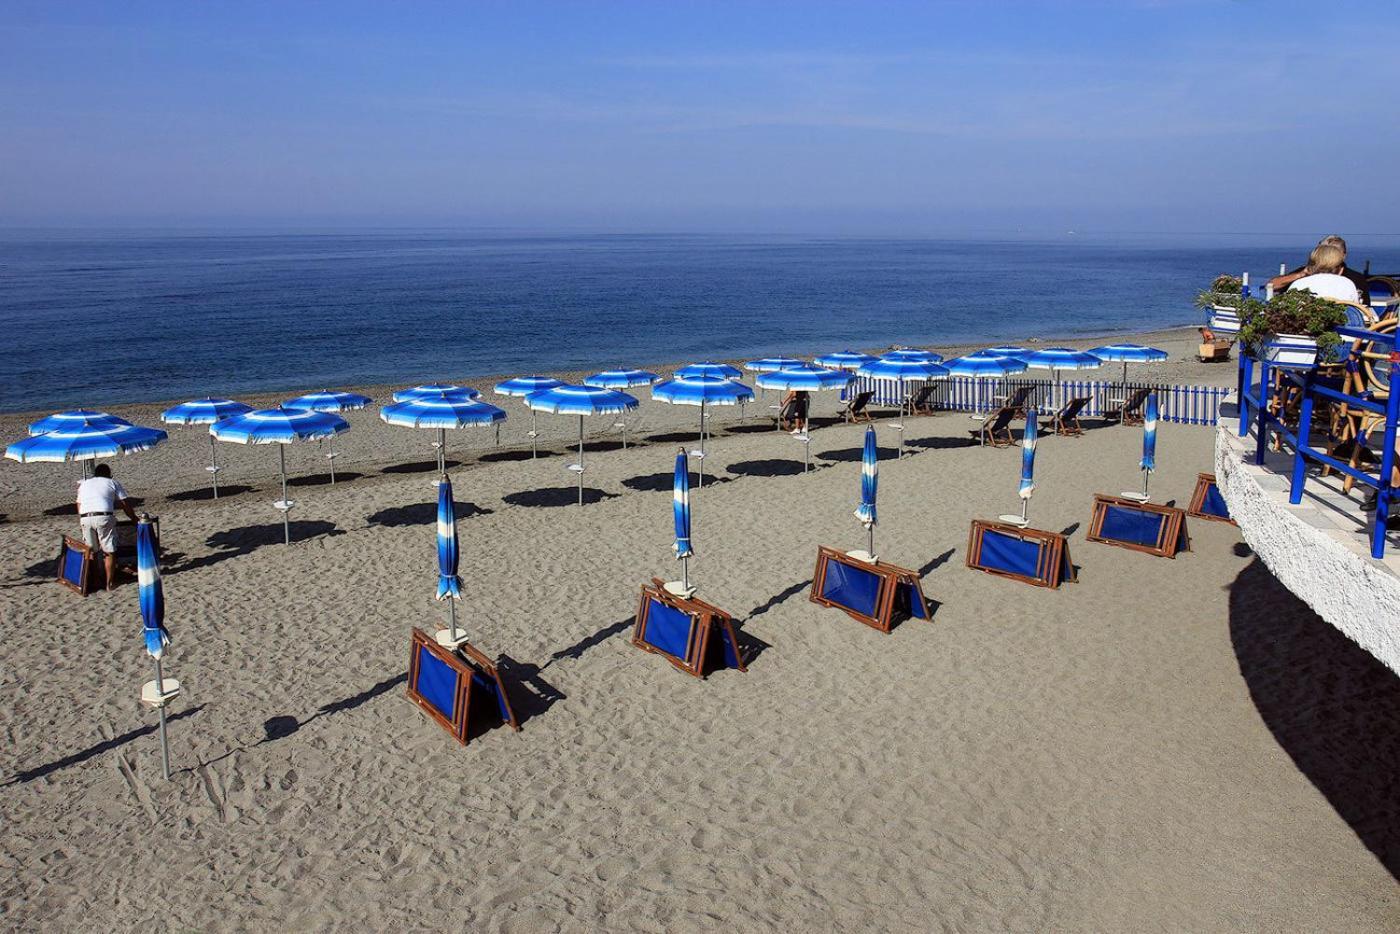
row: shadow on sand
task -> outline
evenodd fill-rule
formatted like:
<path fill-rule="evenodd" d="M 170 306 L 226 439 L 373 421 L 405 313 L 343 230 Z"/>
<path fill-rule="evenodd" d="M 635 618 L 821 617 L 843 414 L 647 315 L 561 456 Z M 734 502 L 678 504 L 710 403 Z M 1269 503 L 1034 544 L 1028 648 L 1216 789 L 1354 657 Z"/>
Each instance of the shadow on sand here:
<path fill-rule="evenodd" d="M 562 507 L 579 504 L 579 489 L 575 486 L 567 486 L 522 491 L 506 495 L 502 498 L 504 502 L 510 505 L 544 508 Z M 600 502 L 606 499 L 615 498 L 618 494 L 608 493 L 600 489 L 584 487 L 583 492 L 583 501 L 585 505 Z"/>
<path fill-rule="evenodd" d="M 388 527 L 400 527 L 431 524 L 437 521 L 437 502 L 422 502 L 402 506 L 385 508 L 368 516 L 365 520 L 371 525 L 380 525 Z M 490 514 L 492 510 L 480 507 L 473 503 L 454 503 L 456 519 L 460 520 Z"/>

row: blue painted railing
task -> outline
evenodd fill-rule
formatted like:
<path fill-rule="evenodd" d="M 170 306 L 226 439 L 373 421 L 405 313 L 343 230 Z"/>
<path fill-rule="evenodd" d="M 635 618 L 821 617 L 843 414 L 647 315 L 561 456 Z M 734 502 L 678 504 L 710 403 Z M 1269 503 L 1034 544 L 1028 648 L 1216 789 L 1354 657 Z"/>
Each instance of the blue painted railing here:
<path fill-rule="evenodd" d="M 1052 415 L 1056 403 L 1079 397 L 1088 397 L 1090 401 L 1080 414 L 1087 417 L 1101 417 L 1116 408 L 1137 389 L 1148 389 L 1158 393 L 1159 419 L 1170 423 L 1207 426 L 1214 426 L 1220 402 L 1232 391 L 1226 387 L 1175 385 L 1138 381 L 1063 379 L 1059 382 L 1014 377 L 1005 379 L 978 379 L 970 377 L 953 377 L 924 384 L 911 384 L 904 388 L 891 381 L 856 378 L 841 395 L 843 399 L 864 391 L 873 392 L 871 404 L 898 407 L 906 397 L 918 397 L 925 386 L 930 387 L 926 403 L 940 410 L 975 412 L 991 411 L 998 404 L 994 397 L 1015 395 L 1022 387 L 1032 387 L 1028 402 L 1042 414 Z"/>

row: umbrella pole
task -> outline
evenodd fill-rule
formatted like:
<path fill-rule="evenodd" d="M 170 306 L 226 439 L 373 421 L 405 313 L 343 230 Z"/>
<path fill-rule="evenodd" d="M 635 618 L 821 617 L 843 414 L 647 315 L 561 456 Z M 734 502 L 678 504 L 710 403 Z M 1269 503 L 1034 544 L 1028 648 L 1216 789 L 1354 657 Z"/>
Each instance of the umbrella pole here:
<path fill-rule="evenodd" d="M 529 434 L 531 441 L 532 455 L 532 459 L 537 458 L 537 413 L 532 408 L 531 413 L 531 426 Z"/>
<path fill-rule="evenodd" d="M 868 549 L 867 553 L 870 557 L 871 562 L 875 560 L 874 541 L 874 522 L 867 524 L 868 538 Z"/>
<path fill-rule="evenodd" d="M 335 461 L 336 453 L 334 447 L 335 442 L 333 434 L 328 438 L 328 446 L 330 449 L 327 454 L 327 458 L 329 463 L 330 481 L 333 486 L 336 482 L 335 469 Z"/>
<path fill-rule="evenodd" d="M 451 639 L 455 645 L 458 640 L 458 630 L 456 609 L 455 606 L 456 598 L 449 594 L 447 599 L 449 604 L 450 614 L 450 631 Z"/>
<path fill-rule="evenodd" d="M 899 421 L 897 427 L 899 434 L 899 452 L 898 456 L 902 458 L 904 451 L 904 420 L 905 408 L 908 402 L 908 394 L 904 383 L 901 380 L 900 384 L 902 397 L 899 412 Z"/>
<path fill-rule="evenodd" d="M 446 436 L 444 427 L 439 429 L 438 456 L 438 466 L 440 474 L 445 474 L 446 470 L 445 465 L 445 440 Z"/>
<path fill-rule="evenodd" d="M 217 474 L 219 469 L 217 462 L 217 450 L 216 439 L 212 433 L 209 435 L 211 448 L 211 469 L 210 469 L 212 485 L 213 499 L 218 500 L 218 495 Z"/>
<path fill-rule="evenodd" d="M 1021 521 L 1024 526 L 1028 521 L 1027 517 L 1029 497 L 1022 497 Z"/>
<path fill-rule="evenodd" d="M 163 682 L 160 658 L 154 658 L 157 697 L 163 701 L 157 708 L 159 717 L 159 728 L 164 778 L 168 781 L 171 777 L 167 730 L 167 724 L 165 711 Z"/>
<path fill-rule="evenodd" d="M 698 475 L 698 487 L 703 489 L 704 477 L 703 468 L 705 433 L 705 404 L 703 398 L 700 407 L 700 428 L 698 465 L 697 469 Z"/>
<path fill-rule="evenodd" d="M 284 544 L 290 544 L 289 515 L 291 504 L 288 499 L 286 470 L 285 465 L 285 444 L 278 444 L 282 495 L 281 508 L 284 521 Z"/>
<path fill-rule="evenodd" d="M 682 558 L 682 587 L 685 592 L 689 593 L 690 589 L 688 571 L 688 556 Z"/>
<path fill-rule="evenodd" d="M 1143 483 L 1142 496 L 1145 503 L 1149 499 L 1148 488 L 1151 471 L 1147 469 L 1143 469 Z"/>
<path fill-rule="evenodd" d="M 578 480 L 578 505 L 583 506 L 583 483 L 584 461 L 584 417 L 581 413 L 579 416 L 579 443 Z"/>

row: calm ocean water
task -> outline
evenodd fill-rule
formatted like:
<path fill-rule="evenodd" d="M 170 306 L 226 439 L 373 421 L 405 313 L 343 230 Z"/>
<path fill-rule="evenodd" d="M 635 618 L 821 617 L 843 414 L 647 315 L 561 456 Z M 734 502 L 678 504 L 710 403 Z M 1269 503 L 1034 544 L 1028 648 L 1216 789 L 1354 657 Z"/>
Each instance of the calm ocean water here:
<path fill-rule="evenodd" d="M 1198 322 L 1191 298 L 1215 273 L 1250 269 L 1258 277 L 1306 257 L 1307 237 L 1128 238 L 1109 241 L 1067 236 L 1055 241 L 842 239 L 725 236 L 513 235 L 432 231 L 298 234 L 52 233 L 0 231 L 0 322 L 7 350 L 0 358 L 0 410 L 11 411 L 364 383 L 404 383 L 479 375 L 786 353 L 802 355 L 850 346 L 1019 340 L 1029 337 L 1138 330 Z M 1375 271 L 1400 271 L 1400 238 L 1352 241 L 1353 264 L 1372 258 Z"/>

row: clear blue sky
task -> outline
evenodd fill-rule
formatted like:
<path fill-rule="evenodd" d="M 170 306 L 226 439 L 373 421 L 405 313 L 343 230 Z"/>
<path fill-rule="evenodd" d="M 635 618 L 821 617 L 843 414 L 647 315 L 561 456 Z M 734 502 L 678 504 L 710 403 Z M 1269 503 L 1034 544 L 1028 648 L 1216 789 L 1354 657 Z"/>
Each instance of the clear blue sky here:
<path fill-rule="evenodd" d="M 1014 230 L 1396 232 L 1400 230 L 1400 16 L 1394 3 L 1193 2 L 748 2 L 256 3 L 0 2 L 0 224 L 450 225 L 890 233 Z"/>

